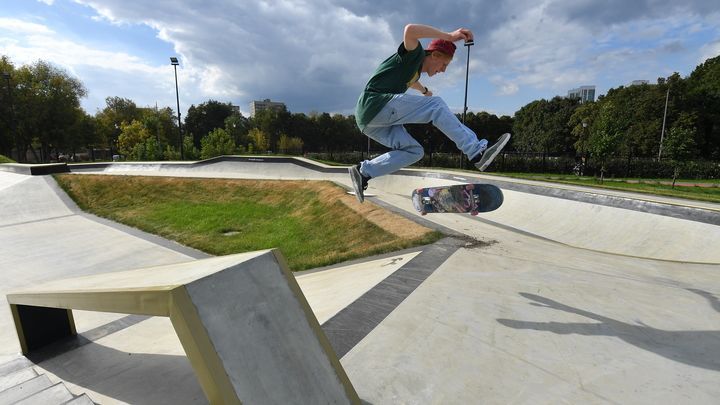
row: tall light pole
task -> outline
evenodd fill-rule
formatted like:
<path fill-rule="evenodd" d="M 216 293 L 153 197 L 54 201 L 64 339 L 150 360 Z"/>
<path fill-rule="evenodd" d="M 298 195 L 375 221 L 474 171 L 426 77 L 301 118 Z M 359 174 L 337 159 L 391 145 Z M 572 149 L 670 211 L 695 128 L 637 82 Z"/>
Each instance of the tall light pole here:
<path fill-rule="evenodd" d="M 25 161 L 21 156 L 21 150 L 20 139 L 15 126 L 15 118 L 14 105 L 12 97 L 12 90 L 10 85 L 10 81 L 11 75 L 7 72 L 3 72 L 2 75 L 6 82 L 6 85 L 11 113 L 10 120 L 10 130 L 14 133 L 16 140 L 17 160 L 21 163 Z"/>
<path fill-rule="evenodd" d="M 668 84 L 668 87 L 666 95 L 666 96 L 664 112 L 660 143 L 659 147 L 658 160 L 659 162 L 661 159 L 662 149 L 664 137 L 666 120 L 668 103 L 669 97 L 669 93 L 670 89 Z"/>
<path fill-rule="evenodd" d="M 470 52 L 470 46 L 474 45 L 474 40 L 468 40 L 463 44 L 467 49 L 466 74 L 465 87 L 465 91 L 464 106 L 462 116 L 462 120 L 463 126 L 465 123 L 466 115 L 468 107 L 467 106 L 467 100 L 469 72 Z M 464 165 L 464 157 L 461 152 L 460 159 L 460 168 L 462 169 Z"/>
<path fill-rule="evenodd" d="M 179 101 L 179 95 L 177 77 L 177 67 L 179 64 L 177 57 L 170 57 L 171 64 L 174 68 L 175 77 L 176 93 L 177 106 L 178 124 L 178 130 L 180 142 L 180 150 L 181 160 L 185 159 L 184 158 L 183 149 L 183 140 L 181 126 L 181 117 Z"/>

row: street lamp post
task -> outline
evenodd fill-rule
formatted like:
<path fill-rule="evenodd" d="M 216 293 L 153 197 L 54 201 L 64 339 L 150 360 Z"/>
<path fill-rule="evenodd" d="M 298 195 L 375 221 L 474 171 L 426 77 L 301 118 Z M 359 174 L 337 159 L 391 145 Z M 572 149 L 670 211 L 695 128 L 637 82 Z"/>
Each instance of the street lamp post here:
<path fill-rule="evenodd" d="M 467 106 L 467 99 L 468 85 L 469 73 L 470 51 L 470 46 L 474 45 L 474 40 L 467 40 L 464 44 L 467 48 L 466 74 L 465 87 L 465 91 L 464 106 L 462 116 L 462 122 L 464 126 L 465 120 L 468 107 Z M 463 169 L 464 157 L 461 152 L 460 159 L 460 168 Z"/>
<path fill-rule="evenodd" d="M 660 140 L 658 156 L 658 161 L 662 160 L 661 159 L 663 145 L 665 130 L 667 111 L 669 96 L 670 89 L 668 84 L 668 87 L 666 95 L 666 96 L 664 112 L 663 121 Z"/>
<path fill-rule="evenodd" d="M 15 118 L 14 105 L 12 97 L 12 90 L 10 85 L 10 81 L 11 75 L 7 71 L 2 73 L 4 79 L 5 79 L 11 113 L 10 120 L 10 128 L 15 136 L 16 140 L 16 146 L 17 156 L 18 162 L 24 162 L 24 159 L 21 158 L 21 150 L 20 139 L 15 126 Z"/>
<path fill-rule="evenodd" d="M 179 101 L 179 95 L 177 77 L 177 67 L 179 64 L 177 57 L 170 57 L 171 64 L 174 68 L 175 77 L 176 93 L 177 106 L 178 124 L 178 130 L 180 142 L 180 150 L 181 160 L 185 159 L 184 158 L 183 149 L 183 140 L 181 126 L 181 117 Z"/>

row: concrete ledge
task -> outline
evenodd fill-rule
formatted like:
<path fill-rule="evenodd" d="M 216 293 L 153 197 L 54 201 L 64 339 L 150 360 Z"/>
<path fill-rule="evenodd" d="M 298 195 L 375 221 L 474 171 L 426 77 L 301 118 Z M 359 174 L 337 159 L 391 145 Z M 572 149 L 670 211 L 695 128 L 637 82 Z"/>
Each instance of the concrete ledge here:
<path fill-rule="evenodd" d="M 278 251 L 268 250 L 206 259 L 185 263 L 97 275 L 57 281 L 7 295 L 22 348 L 25 354 L 47 344 L 76 334 L 71 309 L 169 317 L 207 398 L 212 403 L 360 403 L 357 395 L 292 274 Z"/>
<path fill-rule="evenodd" d="M 5 163 L 0 165 L 0 171 L 4 171 L 28 175 L 45 175 L 57 173 L 66 173 L 70 171 L 66 163 L 38 164 Z"/>

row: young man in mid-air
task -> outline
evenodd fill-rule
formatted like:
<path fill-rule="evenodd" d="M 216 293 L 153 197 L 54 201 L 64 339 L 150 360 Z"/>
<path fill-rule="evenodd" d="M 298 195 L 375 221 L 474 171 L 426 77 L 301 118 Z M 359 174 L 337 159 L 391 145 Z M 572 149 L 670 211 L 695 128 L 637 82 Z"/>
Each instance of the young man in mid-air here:
<path fill-rule="evenodd" d="M 418 81 L 422 73 L 432 76 L 445 71 L 456 51 L 455 41 L 473 41 L 473 33 L 464 27 L 451 32 L 444 32 L 426 25 L 410 24 L 405 27 L 403 39 L 396 53 L 382 62 L 368 82 L 357 103 L 356 110 L 356 123 L 364 134 L 392 150 L 371 160 L 366 160 L 349 169 L 355 192 L 359 201 L 364 202 L 364 192 L 370 179 L 394 172 L 420 160 L 424 153 L 422 146 L 404 129 L 403 124 L 431 122 L 455 143 L 458 147 L 479 170 L 483 171 L 492 161 L 509 140 L 509 133 L 503 136 L 489 149 L 487 139 L 479 140 L 474 132 L 461 123 L 440 97 L 435 97 L 431 91 Z M 425 50 L 418 40 L 422 38 L 434 38 Z M 421 95 L 405 94 L 408 88 L 416 89 Z"/>

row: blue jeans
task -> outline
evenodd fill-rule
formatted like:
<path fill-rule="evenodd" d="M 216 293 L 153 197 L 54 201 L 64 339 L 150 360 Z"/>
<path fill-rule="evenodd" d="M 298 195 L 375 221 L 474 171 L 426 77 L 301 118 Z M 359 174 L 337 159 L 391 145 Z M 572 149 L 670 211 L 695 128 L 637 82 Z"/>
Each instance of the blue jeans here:
<path fill-rule="evenodd" d="M 366 126 L 364 132 L 367 136 L 392 150 L 371 160 L 362 161 L 360 172 L 364 175 L 373 178 L 394 172 L 418 161 L 423 157 L 424 153 L 422 146 L 404 129 L 403 124 L 432 123 L 446 135 L 470 160 L 488 148 L 486 139 L 478 140 L 475 133 L 461 123 L 440 97 L 433 96 L 429 97 L 405 94 L 397 94 Z"/>

